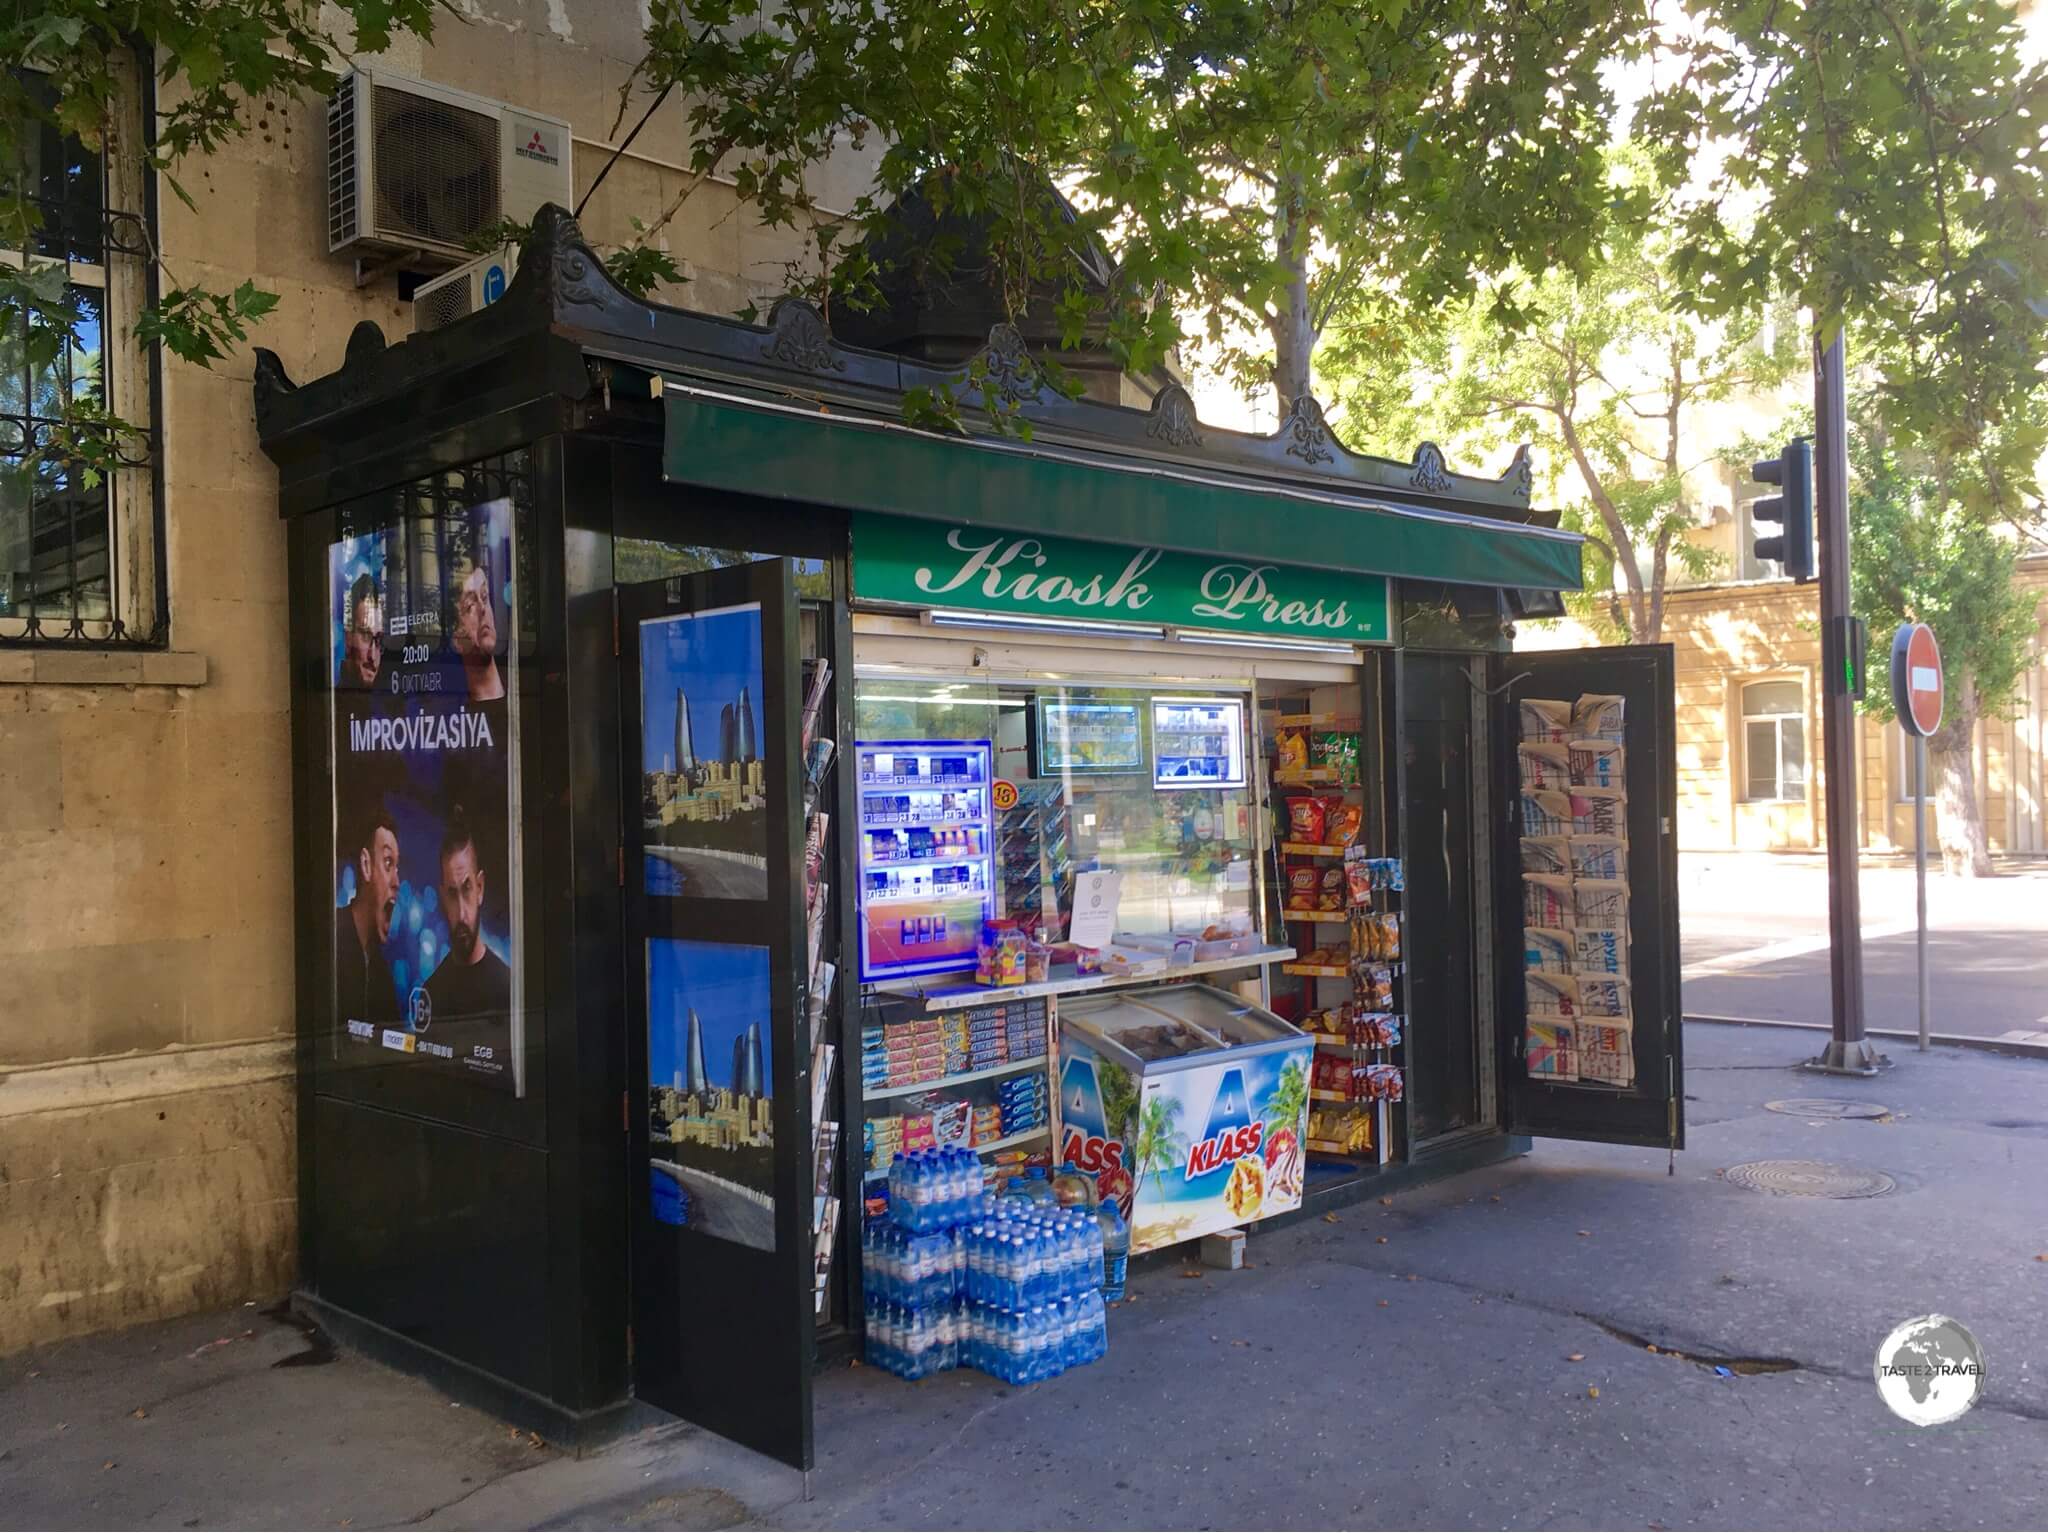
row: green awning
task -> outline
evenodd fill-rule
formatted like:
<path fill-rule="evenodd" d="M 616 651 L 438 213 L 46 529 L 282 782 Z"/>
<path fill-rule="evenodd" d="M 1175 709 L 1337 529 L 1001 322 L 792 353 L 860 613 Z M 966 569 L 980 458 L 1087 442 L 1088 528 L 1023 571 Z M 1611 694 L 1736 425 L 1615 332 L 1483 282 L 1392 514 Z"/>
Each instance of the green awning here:
<path fill-rule="evenodd" d="M 710 391 L 683 378 L 656 379 L 665 412 L 664 475 L 671 481 L 871 512 L 1203 554 L 1272 559 L 1361 573 L 1525 589 L 1577 589 L 1582 585 L 1580 536 L 1558 530 L 1328 493 L 1173 464 L 1153 463 L 1059 446 L 936 434 L 877 417 L 837 414 L 817 405 Z"/>

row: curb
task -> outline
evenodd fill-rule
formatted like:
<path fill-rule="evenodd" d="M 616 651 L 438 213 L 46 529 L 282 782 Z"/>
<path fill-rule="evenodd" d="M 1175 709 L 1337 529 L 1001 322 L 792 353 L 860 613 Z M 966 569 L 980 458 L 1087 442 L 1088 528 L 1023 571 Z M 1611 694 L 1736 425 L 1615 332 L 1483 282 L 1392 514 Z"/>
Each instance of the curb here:
<path fill-rule="evenodd" d="M 2034 1059 L 2048 1060 L 2048 1044 L 1934 1032 L 1930 1034 L 1930 1045 L 1961 1048 Z M 1681 1021 L 1722 1025 L 1800 1030 L 1832 1034 L 1831 1024 L 1684 1013 Z M 1918 1033 L 1887 1029 L 1865 1028 L 1868 1037 L 1900 1041 L 1917 1045 Z"/>

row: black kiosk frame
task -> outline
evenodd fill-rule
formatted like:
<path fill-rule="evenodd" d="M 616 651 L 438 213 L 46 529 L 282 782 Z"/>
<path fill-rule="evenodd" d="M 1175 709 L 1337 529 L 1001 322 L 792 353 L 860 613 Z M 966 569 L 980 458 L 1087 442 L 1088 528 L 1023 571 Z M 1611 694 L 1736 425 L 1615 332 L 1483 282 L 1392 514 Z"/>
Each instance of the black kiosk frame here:
<path fill-rule="evenodd" d="M 336 373 L 298 386 L 260 352 L 255 411 L 287 526 L 295 887 L 297 923 L 300 1304 L 341 1337 L 562 1442 L 615 1431 L 644 1400 L 808 1470 L 814 1370 L 860 1344 L 858 1157 L 818 1153 L 818 1125 L 861 1122 L 854 932 L 851 772 L 824 770 L 807 796 L 801 694 L 822 663 L 824 731 L 853 718 L 852 513 L 973 514 L 1035 531 L 1067 504 L 1006 505 L 996 475 L 1045 475 L 1115 513 L 1140 479 L 1180 488 L 1099 538 L 1265 556 L 1275 503 L 1303 529 L 1371 526 L 1389 562 L 1349 566 L 1392 578 L 1393 644 L 1374 658 L 1392 761 L 1385 818 L 1403 856 L 1454 872 L 1410 887 L 1411 919 L 1442 937 L 1433 968 L 1414 968 L 1410 1008 L 1432 1007 L 1449 1043 L 1410 1047 L 1406 1175 L 1432 1174 L 1525 1151 L 1532 1133 L 1681 1148 L 1671 658 L 1668 648 L 1513 655 L 1509 623 L 1537 593 L 1577 585 L 1577 545 L 1530 505 L 1526 453 L 1500 481 L 1453 475 L 1429 445 L 1407 464 L 1349 454 L 1306 400 L 1267 438 L 1205 427 L 1177 385 L 1135 410 L 1041 390 L 1010 328 L 998 325 L 974 375 L 1035 426 L 1032 447 L 908 431 L 902 395 L 961 377 L 961 369 L 839 345 L 813 308 L 785 299 L 760 327 L 638 301 L 613 286 L 567 213 L 544 208 L 507 294 L 479 313 L 396 345 L 362 324 Z M 1539 1081 L 1525 1070 L 1515 709 L 1521 698 L 1622 696 L 1635 779 L 1624 849 L 1634 946 L 1634 1083 L 1610 1092 Z M 644 703 L 642 631 L 670 617 L 739 610 L 758 614 L 759 683 L 714 705 Z M 1456 1131 L 1418 1134 L 1416 1098 L 1452 1074 L 1484 1085 Z M 678 1229 L 649 1189 L 675 1175 L 701 1220 Z M 892 485 L 889 453 L 936 455 L 937 480 Z M 806 889 L 836 886 L 823 927 L 806 920 Z M 655 846 L 685 882 L 649 881 Z M 758 886 L 715 874 L 758 857 Z M 650 996 L 650 961 L 675 993 Z"/>

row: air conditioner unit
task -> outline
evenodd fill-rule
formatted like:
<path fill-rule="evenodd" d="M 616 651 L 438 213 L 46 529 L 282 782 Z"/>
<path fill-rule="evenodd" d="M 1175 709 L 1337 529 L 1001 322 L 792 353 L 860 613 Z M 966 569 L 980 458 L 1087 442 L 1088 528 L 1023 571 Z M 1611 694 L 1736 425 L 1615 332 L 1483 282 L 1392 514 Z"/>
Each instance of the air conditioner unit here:
<path fill-rule="evenodd" d="M 413 299 L 413 332 L 420 333 L 435 330 L 476 311 L 503 296 L 517 272 L 519 247 L 508 245 L 497 251 L 477 258 L 416 288 Z"/>
<path fill-rule="evenodd" d="M 376 70 L 357 69 L 344 79 L 328 106 L 329 251 L 423 258 L 423 264 L 444 267 L 469 260 L 472 240 L 504 219 L 528 221 L 545 201 L 570 206 L 574 201 L 570 126 L 565 122 L 468 93 Z"/>

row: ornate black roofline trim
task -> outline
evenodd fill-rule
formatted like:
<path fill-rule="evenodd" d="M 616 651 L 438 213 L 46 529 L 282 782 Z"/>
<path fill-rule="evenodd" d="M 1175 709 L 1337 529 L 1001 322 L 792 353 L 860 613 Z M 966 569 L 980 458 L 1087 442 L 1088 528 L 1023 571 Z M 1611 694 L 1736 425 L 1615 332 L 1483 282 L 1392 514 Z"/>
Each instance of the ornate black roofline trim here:
<path fill-rule="evenodd" d="M 1525 446 L 1498 478 L 1454 473 L 1435 444 L 1423 443 L 1408 463 L 1352 452 L 1331 429 L 1319 402 L 1297 399 L 1270 436 L 1204 424 L 1185 388 L 1170 384 L 1143 409 L 1067 396 L 1045 384 L 1015 328 L 999 323 L 967 370 L 845 346 L 834 337 L 826 315 L 799 297 L 779 300 L 762 326 L 641 300 L 616 287 L 569 212 L 549 204 L 538 211 L 513 283 L 499 301 L 444 328 L 389 344 L 373 324 L 358 325 L 337 372 L 296 386 L 274 354 L 259 351 L 255 382 L 256 414 L 266 451 L 280 461 L 320 450 L 315 438 L 343 450 L 349 412 L 377 401 L 395 401 L 430 378 L 467 370 L 537 334 L 548 333 L 591 354 L 645 368 L 794 393 L 848 409 L 896 415 L 909 388 L 951 389 L 962 402 L 962 418 L 972 429 L 990 393 L 1002 414 L 1029 422 L 1036 438 L 1217 472 L 1236 472 L 1317 489 L 1452 507 L 1511 520 L 1555 522 L 1554 514 L 1529 510 L 1534 476 Z"/>

